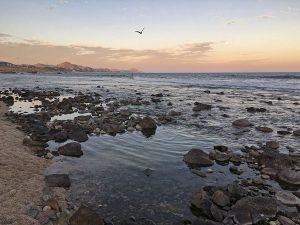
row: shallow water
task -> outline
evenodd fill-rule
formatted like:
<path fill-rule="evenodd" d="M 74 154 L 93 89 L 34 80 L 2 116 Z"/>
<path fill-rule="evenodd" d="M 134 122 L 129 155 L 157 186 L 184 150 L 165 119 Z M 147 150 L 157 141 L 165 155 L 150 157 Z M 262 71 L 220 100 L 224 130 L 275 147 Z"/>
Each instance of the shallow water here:
<path fill-rule="evenodd" d="M 199 190 L 206 185 L 223 185 L 233 183 L 238 177 L 230 173 L 229 167 L 216 164 L 212 167 L 214 173 L 208 174 L 206 178 L 202 178 L 192 173 L 188 167 L 182 160 L 185 153 L 192 148 L 200 148 L 209 152 L 217 142 L 221 142 L 217 137 L 209 136 L 200 136 L 191 134 L 187 130 L 183 131 L 163 127 L 158 129 L 154 136 L 147 138 L 138 132 L 128 133 L 114 137 L 106 135 L 99 137 L 93 135 L 87 142 L 82 144 L 84 155 L 80 159 L 68 158 L 64 157 L 50 167 L 47 173 L 63 173 L 67 172 L 71 175 L 72 183 L 70 194 L 71 198 L 77 206 L 83 203 L 88 205 L 115 222 L 134 216 L 138 218 L 150 218 L 159 224 L 169 224 L 194 217 L 189 209 L 191 192 Z M 241 168 L 247 170 L 239 178 L 250 178 L 254 176 L 254 171 L 243 164 Z M 56 150 L 61 144 L 50 142 L 49 149 Z M 143 171 L 148 168 L 153 170 L 149 178 Z M 204 172 L 208 168 L 202 168 Z"/>
<path fill-rule="evenodd" d="M 276 140 L 280 142 L 280 152 L 288 153 L 287 146 L 295 148 L 296 154 L 300 154 L 300 140 L 292 135 L 281 136 L 276 133 L 280 130 L 291 130 L 300 129 L 300 74 L 199 74 L 136 74 L 132 75 L 98 74 L 79 74 L 75 73 L 62 75 L 47 74 L 29 75 L 0 75 L 1 81 L 0 86 L 34 89 L 37 85 L 42 90 L 58 90 L 67 96 L 67 89 L 72 89 L 71 93 L 82 92 L 86 93 L 93 92 L 101 95 L 100 100 L 143 99 L 151 102 L 152 94 L 162 93 L 161 102 L 148 105 L 136 106 L 130 105 L 122 108 L 130 110 L 135 115 L 150 115 L 156 117 L 168 113 L 172 110 L 183 113 L 179 116 L 174 117 L 174 123 L 160 126 L 154 136 L 147 138 L 138 132 L 127 133 L 113 137 L 107 135 L 99 136 L 91 136 L 89 140 L 82 144 L 84 155 L 78 159 L 63 157 L 54 158 L 57 162 L 52 165 L 48 172 L 55 172 L 70 173 L 72 181 L 70 196 L 71 200 L 78 206 L 83 203 L 90 206 L 105 216 L 117 222 L 132 215 L 138 218 L 150 218 L 159 224 L 170 224 L 174 221 L 194 218 L 189 208 L 191 192 L 198 190 L 207 185 L 223 185 L 242 178 L 250 178 L 254 176 L 254 171 L 245 165 L 239 166 L 247 170 L 239 178 L 229 172 L 229 166 L 223 166 L 216 164 L 212 167 L 215 173 L 207 174 L 207 178 L 202 178 L 192 173 L 182 160 L 185 153 L 192 148 L 200 148 L 208 152 L 213 149 L 213 145 L 227 145 L 231 151 L 239 152 L 244 145 L 256 145 L 271 140 Z M 267 126 L 275 129 L 273 133 L 265 134 L 257 131 L 253 128 L 245 129 L 237 129 L 232 126 L 232 122 L 239 118 L 247 118 L 257 126 Z M 193 106 L 196 101 L 213 105 L 212 110 L 196 113 L 192 111 Z M 32 103 L 17 102 L 10 110 L 30 113 Z M 268 110 L 264 113 L 248 113 L 246 107 L 262 107 Z M 52 117 L 52 119 L 73 119 L 79 113 Z M 49 149 L 56 150 L 61 144 L 50 142 Z M 148 178 L 143 171 L 148 168 L 154 171 Z M 282 189 L 277 183 L 270 181 L 274 189 Z M 212 90 L 210 94 L 203 93 L 208 87 Z M 172 101 L 172 106 L 167 104 Z M 266 103 L 272 101 L 271 105 Z"/>

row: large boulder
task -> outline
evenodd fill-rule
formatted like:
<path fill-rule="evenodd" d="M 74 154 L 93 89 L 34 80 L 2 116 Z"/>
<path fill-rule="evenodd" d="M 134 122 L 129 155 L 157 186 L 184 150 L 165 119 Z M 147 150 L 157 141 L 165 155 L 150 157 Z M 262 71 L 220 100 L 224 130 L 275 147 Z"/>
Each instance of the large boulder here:
<path fill-rule="evenodd" d="M 83 206 L 81 206 L 71 217 L 69 220 L 70 224 L 71 225 L 103 225 L 103 219 L 95 212 L 91 209 L 87 207 Z"/>
<path fill-rule="evenodd" d="M 68 143 L 65 145 L 58 148 L 59 155 L 60 154 L 65 156 L 78 157 L 79 157 L 83 155 L 83 153 L 81 149 L 81 144 L 76 142 L 71 142 L 73 143 Z"/>
<path fill-rule="evenodd" d="M 192 194 L 192 198 L 191 202 L 192 206 L 196 208 L 199 212 L 202 215 L 208 218 L 212 217 L 211 216 L 211 208 L 212 204 L 213 204 L 208 195 L 207 192 L 203 191 L 199 191 Z"/>
<path fill-rule="evenodd" d="M 212 160 L 210 159 L 208 154 L 203 151 L 199 149 L 191 149 L 188 153 L 184 155 L 184 159 L 182 160 L 188 164 L 193 167 L 204 167 L 211 166 L 214 164 Z"/>
<path fill-rule="evenodd" d="M 249 127 L 253 126 L 252 122 L 251 124 L 247 119 L 238 119 L 236 120 L 231 124 L 235 127 Z"/>
<path fill-rule="evenodd" d="M 232 214 L 235 222 L 240 225 L 248 225 L 255 224 L 261 221 L 263 221 L 270 218 L 274 218 L 276 216 L 277 210 L 277 204 L 276 199 L 267 197 L 246 197 L 236 202 L 236 203 L 232 208 Z"/>
<path fill-rule="evenodd" d="M 219 190 L 215 192 L 212 197 L 212 201 L 217 205 L 221 207 L 225 207 L 225 206 L 230 204 L 230 200 L 228 196 L 226 194 L 225 195 L 223 191 Z"/>
<path fill-rule="evenodd" d="M 49 187 L 60 187 L 69 188 L 71 184 L 69 177 L 67 174 L 50 174 L 52 175 L 47 175 L 45 178 L 46 182 Z"/>
<path fill-rule="evenodd" d="M 66 132 L 62 131 L 60 132 L 55 133 L 53 137 L 55 142 L 61 143 L 64 142 L 68 139 L 68 134 Z"/>

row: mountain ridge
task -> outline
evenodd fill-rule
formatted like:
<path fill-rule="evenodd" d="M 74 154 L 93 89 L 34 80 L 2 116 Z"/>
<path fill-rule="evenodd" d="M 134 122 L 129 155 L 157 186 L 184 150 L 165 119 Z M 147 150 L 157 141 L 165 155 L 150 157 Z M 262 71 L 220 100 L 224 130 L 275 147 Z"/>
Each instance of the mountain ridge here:
<path fill-rule="evenodd" d="M 70 62 L 65 61 L 56 65 L 51 65 L 39 63 L 33 65 L 27 64 L 14 64 L 9 62 L 1 61 L 0 62 L 0 73 L 26 73 L 51 72 L 55 72 L 59 73 L 64 72 L 126 72 L 135 73 L 140 72 L 140 71 L 136 69 L 120 70 L 115 70 L 107 68 L 93 68 L 91 67 L 74 64 Z"/>

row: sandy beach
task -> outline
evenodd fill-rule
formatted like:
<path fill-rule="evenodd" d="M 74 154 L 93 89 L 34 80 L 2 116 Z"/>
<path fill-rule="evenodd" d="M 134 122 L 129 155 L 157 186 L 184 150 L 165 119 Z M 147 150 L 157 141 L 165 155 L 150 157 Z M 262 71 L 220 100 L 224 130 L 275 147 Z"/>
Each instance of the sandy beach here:
<path fill-rule="evenodd" d="M 44 179 L 44 172 L 49 163 L 44 159 L 34 156 L 27 147 L 22 144 L 24 134 L 15 127 L 17 126 L 7 121 L 6 120 L 4 115 L 7 110 L 7 108 L 3 102 L 0 102 L 0 224 L 5 225 L 9 224 L 14 225 L 30 225 L 41 224 L 38 218 L 34 219 L 29 214 L 30 208 L 38 205 L 42 205 L 41 198 L 48 192 Z"/>

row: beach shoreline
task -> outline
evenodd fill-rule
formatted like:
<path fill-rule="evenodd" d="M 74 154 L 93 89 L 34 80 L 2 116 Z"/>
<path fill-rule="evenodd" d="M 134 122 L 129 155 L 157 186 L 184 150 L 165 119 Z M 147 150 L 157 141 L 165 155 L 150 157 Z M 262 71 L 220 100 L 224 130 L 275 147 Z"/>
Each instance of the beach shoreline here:
<path fill-rule="evenodd" d="M 33 225 L 42 224 L 41 221 L 45 220 L 42 215 L 37 215 L 34 219 L 32 213 L 35 214 L 34 209 L 43 211 L 44 202 L 45 196 L 52 196 L 59 200 L 62 207 L 64 206 L 64 190 L 60 189 L 50 190 L 47 186 L 44 179 L 44 173 L 50 162 L 45 159 L 36 157 L 27 146 L 23 145 L 22 141 L 25 137 L 24 133 L 17 129 L 16 125 L 7 120 L 4 114 L 8 111 L 8 107 L 0 100 L 0 183 L 0 224 L 25 225 Z"/>

